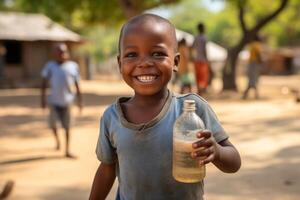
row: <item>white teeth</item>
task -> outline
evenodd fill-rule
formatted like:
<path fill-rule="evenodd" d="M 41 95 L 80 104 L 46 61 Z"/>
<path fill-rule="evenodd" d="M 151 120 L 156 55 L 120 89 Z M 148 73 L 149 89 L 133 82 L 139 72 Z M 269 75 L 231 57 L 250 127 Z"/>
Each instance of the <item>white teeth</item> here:
<path fill-rule="evenodd" d="M 157 76 L 144 75 L 142 76 L 137 76 L 137 79 L 142 82 L 149 82 L 153 81 L 156 77 Z"/>

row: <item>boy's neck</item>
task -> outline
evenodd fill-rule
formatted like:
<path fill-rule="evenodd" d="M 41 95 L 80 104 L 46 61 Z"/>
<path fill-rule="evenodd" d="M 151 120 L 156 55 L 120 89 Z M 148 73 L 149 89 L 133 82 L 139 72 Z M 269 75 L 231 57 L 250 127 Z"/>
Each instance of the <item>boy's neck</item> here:
<path fill-rule="evenodd" d="M 155 118 L 161 111 L 165 105 L 167 101 L 169 95 L 169 90 L 165 90 L 163 91 L 151 96 L 147 96 L 141 95 L 143 96 L 136 95 L 131 99 L 122 105 L 122 110 L 125 117 L 129 122 L 137 124 L 144 123 L 146 123 Z"/>
<path fill-rule="evenodd" d="M 146 96 L 136 95 L 136 93 L 132 99 L 132 103 L 136 105 L 138 107 L 148 107 L 154 105 L 152 106 L 157 106 L 161 101 L 165 102 L 168 97 L 169 93 L 169 91 L 170 90 L 166 89 L 154 95 L 148 96 Z"/>

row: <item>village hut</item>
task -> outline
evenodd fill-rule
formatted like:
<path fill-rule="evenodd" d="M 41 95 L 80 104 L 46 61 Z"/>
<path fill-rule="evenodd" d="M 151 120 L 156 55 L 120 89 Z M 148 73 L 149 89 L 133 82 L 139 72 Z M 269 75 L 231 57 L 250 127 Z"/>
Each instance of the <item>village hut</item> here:
<path fill-rule="evenodd" d="M 73 48 L 82 41 L 81 36 L 54 22 L 47 17 L 41 14 L 33 14 L 13 12 L 0 12 L 0 80 L 1 80 L 0 84 L 3 86 L 8 83 L 17 87 L 26 86 L 33 84 L 37 84 L 40 77 L 40 72 L 43 66 L 51 57 L 51 48 L 54 42 L 66 42 L 71 50 L 71 56 Z M 81 70 L 83 70 L 84 66 L 80 66 Z"/>

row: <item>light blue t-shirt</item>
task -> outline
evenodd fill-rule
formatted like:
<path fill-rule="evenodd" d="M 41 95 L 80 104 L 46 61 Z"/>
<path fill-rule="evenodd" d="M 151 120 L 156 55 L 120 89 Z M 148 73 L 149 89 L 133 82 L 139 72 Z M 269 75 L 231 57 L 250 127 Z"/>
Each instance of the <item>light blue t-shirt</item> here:
<path fill-rule="evenodd" d="M 104 163 L 117 163 L 117 173 L 119 184 L 118 193 L 116 199 L 125 200 L 197 200 L 203 199 L 203 182 L 197 183 L 181 183 L 176 181 L 172 175 L 172 151 L 173 125 L 175 121 L 182 112 L 183 102 L 186 99 L 192 99 L 196 101 L 197 113 L 204 122 L 207 129 L 211 130 L 217 142 L 227 139 L 228 137 L 222 127 L 213 111 L 206 101 L 196 94 L 190 94 L 178 96 L 170 94 L 161 112 L 152 120 L 144 124 L 134 124 L 127 121 L 124 116 L 121 109 L 120 102 L 128 101 L 129 98 L 125 97 L 118 99 L 118 101 L 106 109 L 101 119 L 100 126 L 100 134 L 97 145 L 96 152 L 98 159 Z"/>
<path fill-rule="evenodd" d="M 71 104 L 73 101 L 75 96 L 72 88 L 74 87 L 75 81 L 78 82 L 80 78 L 78 64 L 72 61 L 67 61 L 61 64 L 58 63 L 54 61 L 49 61 L 45 66 L 42 71 L 41 73 L 42 77 L 48 79 L 50 84 L 51 91 L 49 97 L 48 95 L 48 100 L 49 104 L 53 105 L 64 106 Z"/>

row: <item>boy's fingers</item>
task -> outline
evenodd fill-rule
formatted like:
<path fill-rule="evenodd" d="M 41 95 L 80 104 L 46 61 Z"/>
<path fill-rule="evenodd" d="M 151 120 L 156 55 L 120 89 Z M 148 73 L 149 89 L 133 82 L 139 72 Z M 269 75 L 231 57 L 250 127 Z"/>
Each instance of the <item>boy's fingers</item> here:
<path fill-rule="evenodd" d="M 214 149 L 211 147 L 212 148 L 200 149 L 196 151 L 193 151 L 192 154 L 193 157 L 205 157 L 210 155 L 214 153 Z"/>
<path fill-rule="evenodd" d="M 204 130 L 202 131 L 198 133 L 197 132 L 197 137 L 200 138 L 207 138 L 211 137 L 212 134 L 211 133 L 209 130 Z"/>
<path fill-rule="evenodd" d="M 204 165 L 209 163 L 213 161 L 214 160 L 214 156 L 212 153 L 211 155 L 204 159 L 199 161 L 200 166 L 201 165 Z"/>
<path fill-rule="evenodd" d="M 198 141 L 193 143 L 193 148 L 206 147 L 212 146 L 213 144 L 214 143 L 210 140 L 202 139 L 204 140 L 200 140 Z"/>

